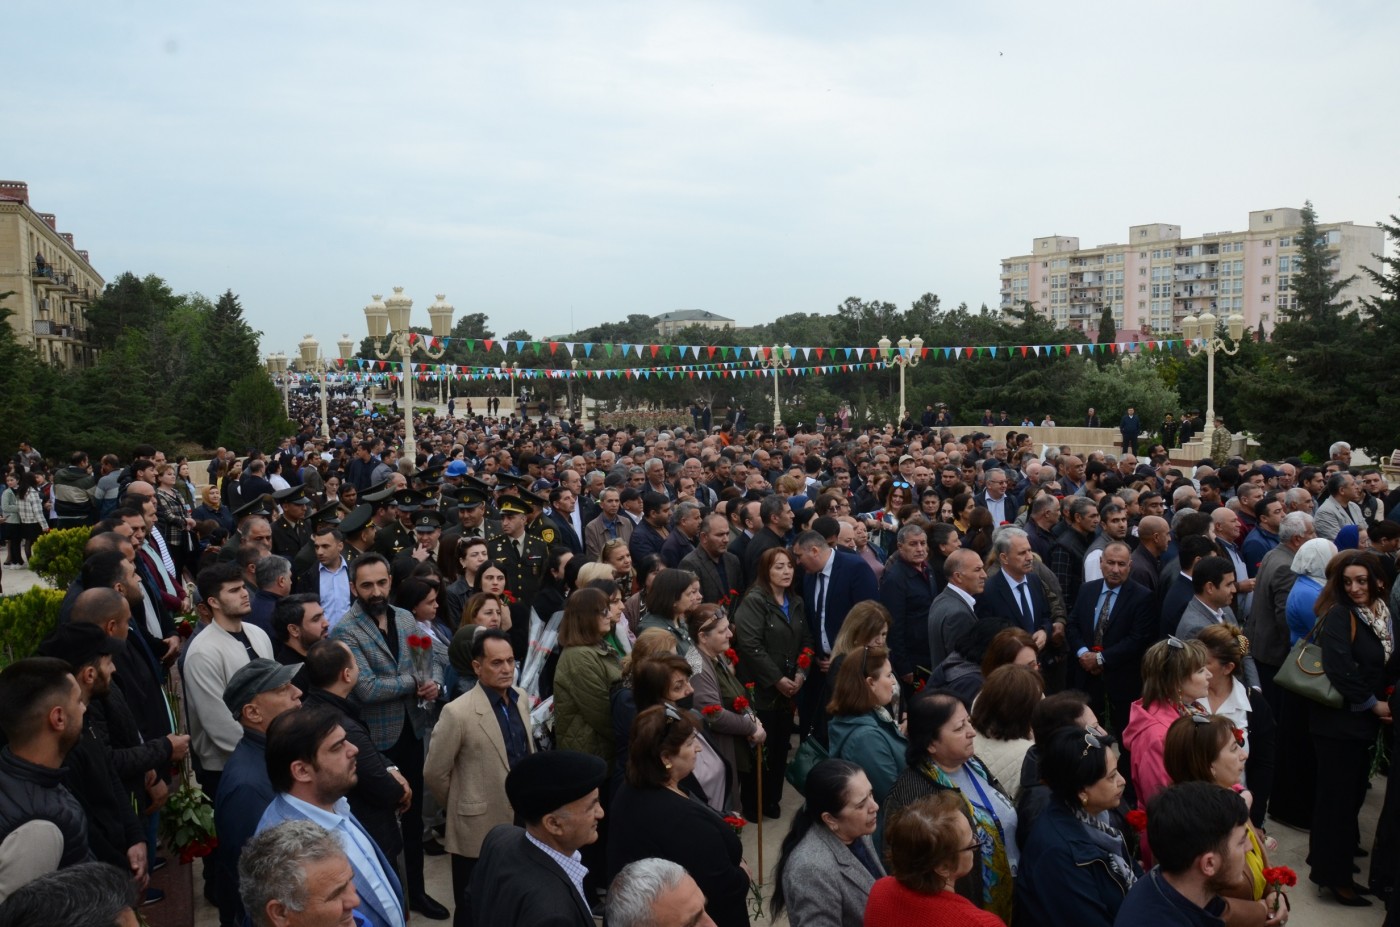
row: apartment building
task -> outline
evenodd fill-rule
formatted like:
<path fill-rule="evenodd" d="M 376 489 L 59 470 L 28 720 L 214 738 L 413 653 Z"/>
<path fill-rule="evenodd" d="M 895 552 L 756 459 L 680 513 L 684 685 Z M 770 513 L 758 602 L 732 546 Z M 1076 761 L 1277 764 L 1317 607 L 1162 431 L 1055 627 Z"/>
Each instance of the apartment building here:
<path fill-rule="evenodd" d="M 658 335 L 663 338 L 670 337 L 687 327 L 694 325 L 716 330 L 734 327 L 734 320 L 705 310 L 678 310 L 664 313 L 655 317 Z"/>
<path fill-rule="evenodd" d="M 1105 306 L 1111 306 L 1120 342 L 1179 333 L 1182 318 L 1209 310 L 1222 319 L 1237 311 L 1243 315 L 1247 329 L 1271 331 L 1279 310 L 1291 306 L 1291 276 L 1298 268 L 1298 246 L 1302 223 L 1300 208 L 1250 211 L 1247 229 L 1182 238 L 1180 226 L 1158 223 L 1129 227 L 1128 243 L 1081 248 L 1077 237 L 1057 235 L 1034 239 L 1031 253 L 1001 260 L 1000 307 L 1006 311 L 1027 301 L 1061 325 L 1095 334 Z M 1318 231 L 1329 253 L 1329 264 L 1339 276 L 1358 276 L 1344 295 L 1354 301 L 1379 295 L 1378 287 L 1361 273 L 1361 268 L 1378 264 L 1372 256 L 1384 252 L 1384 233 L 1377 227 L 1346 222 L 1318 223 Z"/>
<path fill-rule="evenodd" d="M 30 204 L 27 183 L 14 181 L 0 181 L 0 293 L 13 292 L 0 305 L 12 312 L 8 320 L 22 344 L 32 347 L 43 361 L 65 368 L 89 366 L 95 359 L 96 351 L 88 332 L 85 315 L 87 305 L 101 294 L 105 281 L 90 265 L 88 251 L 76 249 L 73 234 L 60 232 L 54 214 L 36 212 Z"/>

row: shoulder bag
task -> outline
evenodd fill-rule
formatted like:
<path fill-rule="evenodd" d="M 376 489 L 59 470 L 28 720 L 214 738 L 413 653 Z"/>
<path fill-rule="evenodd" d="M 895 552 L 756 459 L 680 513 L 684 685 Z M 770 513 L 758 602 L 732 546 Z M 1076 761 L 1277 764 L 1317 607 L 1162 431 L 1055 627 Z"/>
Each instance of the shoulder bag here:
<path fill-rule="evenodd" d="M 1314 640 L 1323 619 L 1319 618 L 1310 631 L 1293 646 L 1274 680 L 1279 687 L 1329 708 L 1340 709 L 1344 702 L 1342 694 L 1338 692 L 1326 675 L 1323 667 L 1321 647 Z M 1351 622 L 1351 638 L 1355 640 L 1356 630 L 1355 616 L 1349 614 Z"/>

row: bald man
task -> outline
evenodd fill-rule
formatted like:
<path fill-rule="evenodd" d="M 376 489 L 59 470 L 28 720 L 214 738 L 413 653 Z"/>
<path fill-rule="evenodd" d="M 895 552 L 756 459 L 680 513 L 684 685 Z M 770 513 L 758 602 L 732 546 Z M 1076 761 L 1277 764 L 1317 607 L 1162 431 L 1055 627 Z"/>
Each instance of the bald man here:
<path fill-rule="evenodd" d="M 976 598 L 985 590 L 986 570 L 980 557 L 970 550 L 960 549 L 949 555 L 945 563 L 945 572 L 948 584 L 933 601 L 929 613 L 930 669 L 935 669 L 962 643 L 977 621 L 975 611 Z"/>

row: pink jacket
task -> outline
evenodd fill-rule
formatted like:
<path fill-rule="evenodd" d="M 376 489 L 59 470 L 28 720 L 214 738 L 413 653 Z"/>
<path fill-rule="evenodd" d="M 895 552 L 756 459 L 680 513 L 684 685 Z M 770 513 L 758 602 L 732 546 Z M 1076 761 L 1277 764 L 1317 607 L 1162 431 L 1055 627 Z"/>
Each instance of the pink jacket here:
<path fill-rule="evenodd" d="M 1164 764 L 1164 744 L 1168 729 L 1181 715 L 1177 708 L 1169 704 L 1159 702 L 1145 709 L 1140 699 L 1131 704 L 1129 721 L 1123 731 L 1123 745 L 1130 753 L 1130 770 L 1139 809 L 1145 810 L 1149 800 L 1172 783 Z M 1151 858 L 1144 831 L 1141 837 L 1145 867 Z"/>

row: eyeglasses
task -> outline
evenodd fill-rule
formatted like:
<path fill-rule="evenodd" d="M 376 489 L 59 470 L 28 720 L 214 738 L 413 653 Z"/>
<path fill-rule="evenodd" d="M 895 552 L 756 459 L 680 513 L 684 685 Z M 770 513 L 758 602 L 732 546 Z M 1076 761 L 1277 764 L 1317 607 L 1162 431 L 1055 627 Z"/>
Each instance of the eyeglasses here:
<path fill-rule="evenodd" d="M 973 843 L 973 844 L 960 848 L 959 852 L 976 852 L 981 849 L 980 843 Z"/>

